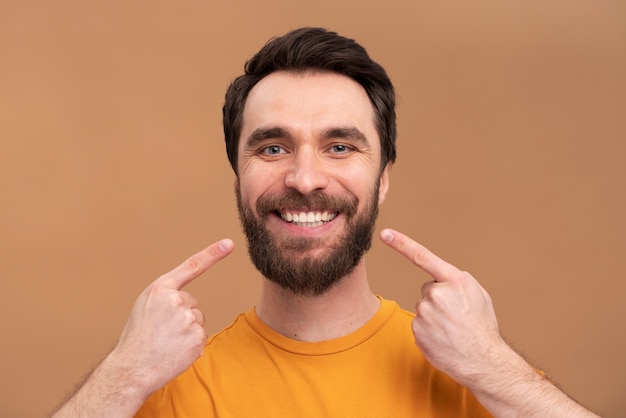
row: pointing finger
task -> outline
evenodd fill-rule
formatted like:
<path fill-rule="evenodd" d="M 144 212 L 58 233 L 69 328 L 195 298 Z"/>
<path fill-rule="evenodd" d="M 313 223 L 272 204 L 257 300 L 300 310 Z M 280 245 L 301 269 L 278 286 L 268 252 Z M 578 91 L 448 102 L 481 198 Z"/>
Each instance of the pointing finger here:
<path fill-rule="evenodd" d="M 232 252 L 234 245 L 233 241 L 229 239 L 223 239 L 213 244 L 189 258 L 179 266 L 159 278 L 156 282 L 167 287 L 177 290 L 181 290 L 185 286 L 203 273 L 212 266 Z"/>
<path fill-rule="evenodd" d="M 434 278 L 438 282 L 450 281 L 454 276 L 460 272 L 456 267 L 440 258 L 423 246 L 405 235 L 392 229 L 383 229 L 380 234 L 381 240 L 386 244 L 403 255 L 414 264 L 419 267 Z"/>

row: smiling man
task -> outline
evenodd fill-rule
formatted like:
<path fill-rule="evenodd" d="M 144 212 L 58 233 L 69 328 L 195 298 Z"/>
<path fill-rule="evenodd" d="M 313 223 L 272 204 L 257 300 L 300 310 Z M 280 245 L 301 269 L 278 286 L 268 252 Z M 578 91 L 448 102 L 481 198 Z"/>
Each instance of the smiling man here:
<path fill-rule="evenodd" d="M 296 72 L 277 71 L 262 79 L 251 91 L 246 101 L 237 164 L 237 201 L 252 260 L 265 277 L 297 295 L 323 295 L 344 277 L 364 274 L 363 266 L 354 271 L 370 245 L 378 206 L 384 199 L 388 183 L 388 167 L 381 167 L 381 148 L 376 129 L 374 110 L 364 89 L 350 78 L 333 73 L 301 70 Z"/>
<path fill-rule="evenodd" d="M 374 295 L 369 286 L 363 257 L 370 247 L 379 206 L 384 202 L 389 186 L 389 169 L 395 158 L 395 99 L 393 87 L 384 70 L 354 41 L 322 29 L 302 28 L 270 41 L 246 65 L 246 72 L 228 88 L 224 109 L 224 127 L 228 157 L 235 173 L 235 193 L 251 259 L 264 278 L 258 305 L 236 318 L 233 324 L 207 340 L 196 298 L 181 289 L 233 250 L 232 240 L 220 240 L 151 284 L 138 298 L 118 344 L 70 400 L 57 412 L 57 416 L 228 417 L 327 417 L 594 416 L 561 392 L 502 341 L 489 295 L 469 273 L 458 270 L 403 234 L 384 228 L 380 239 L 433 277 L 416 297 L 416 314 L 404 310 L 393 302 Z"/>

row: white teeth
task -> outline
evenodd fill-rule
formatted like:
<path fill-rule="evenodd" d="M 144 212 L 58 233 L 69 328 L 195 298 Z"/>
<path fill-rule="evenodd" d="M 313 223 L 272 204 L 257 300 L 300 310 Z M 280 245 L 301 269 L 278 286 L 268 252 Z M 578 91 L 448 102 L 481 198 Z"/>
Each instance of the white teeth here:
<path fill-rule="evenodd" d="M 325 222 L 329 222 L 336 217 L 336 213 L 329 213 L 328 211 L 320 212 L 319 211 L 315 212 L 311 211 L 307 213 L 308 212 L 300 212 L 296 213 L 285 211 L 281 211 L 281 216 L 284 220 L 288 222 L 297 224 L 300 226 L 314 227 L 323 225 Z"/>

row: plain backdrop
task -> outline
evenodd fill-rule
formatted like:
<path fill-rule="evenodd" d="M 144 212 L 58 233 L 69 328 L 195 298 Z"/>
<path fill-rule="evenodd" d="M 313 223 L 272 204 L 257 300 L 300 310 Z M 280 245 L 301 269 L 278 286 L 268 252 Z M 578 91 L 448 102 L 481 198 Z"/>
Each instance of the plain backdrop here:
<path fill-rule="evenodd" d="M 503 335 L 537 366 L 545 370 L 567 393 L 606 417 L 626 417 L 625 383 L 626 199 L 626 3 L 618 0 L 521 1 L 321 0 L 313 2 L 232 0 L 228 1 L 0 1 L 0 417 L 43 417 L 114 345 L 137 295 L 147 284 L 205 246 L 225 236 L 235 239 L 236 251 L 187 288 L 200 299 L 210 333 L 218 331 L 255 303 L 261 278 L 250 264 L 236 214 L 232 173 L 225 157 L 221 124 L 222 97 L 229 82 L 242 71 L 243 63 L 270 38 L 301 26 L 324 26 L 358 40 L 387 70 L 398 90 L 399 158 L 391 173 L 391 190 L 376 227 L 396 227 L 462 269 L 470 271 L 492 295 Z M 367 259 L 373 291 L 412 309 L 428 277 L 376 239 Z"/>

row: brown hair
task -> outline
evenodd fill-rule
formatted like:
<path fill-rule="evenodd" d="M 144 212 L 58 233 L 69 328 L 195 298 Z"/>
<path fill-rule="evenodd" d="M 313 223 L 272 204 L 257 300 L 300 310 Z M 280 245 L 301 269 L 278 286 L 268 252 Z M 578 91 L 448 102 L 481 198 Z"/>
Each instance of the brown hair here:
<path fill-rule="evenodd" d="M 371 101 L 376 113 L 376 124 L 381 143 L 381 170 L 389 162 L 394 162 L 396 157 L 395 141 L 396 137 L 395 94 L 393 85 L 382 66 L 372 60 L 364 48 L 355 41 L 322 28 L 302 28 L 290 32 L 283 36 L 271 39 L 245 64 L 244 74 L 235 79 L 227 90 L 223 110 L 223 123 L 228 160 L 237 175 L 237 153 L 241 130 L 244 106 L 249 93 L 256 84 L 266 76 L 275 71 L 301 71 L 314 70 L 335 72 L 351 78 L 363 86 Z"/>

